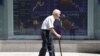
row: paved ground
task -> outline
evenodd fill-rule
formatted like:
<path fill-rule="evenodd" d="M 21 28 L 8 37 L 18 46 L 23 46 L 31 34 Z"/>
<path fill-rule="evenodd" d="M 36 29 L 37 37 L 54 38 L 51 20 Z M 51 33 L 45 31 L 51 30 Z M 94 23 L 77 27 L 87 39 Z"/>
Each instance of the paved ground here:
<path fill-rule="evenodd" d="M 40 48 L 41 48 L 41 42 L 43 41 L 39 40 L 0 40 L 0 52 L 39 52 Z M 62 51 L 65 52 L 81 52 L 90 53 L 88 52 L 96 53 L 100 53 L 100 41 L 76 41 L 62 40 L 61 43 Z M 57 39 L 55 42 L 55 48 L 56 52 L 59 52 L 59 47 Z"/>
<path fill-rule="evenodd" d="M 0 53 L 0 56 L 38 56 L 38 52 L 3 52 L 5 53 Z M 99 54 L 95 54 L 87 53 L 76 53 L 68 52 L 64 52 L 63 51 L 62 56 L 100 56 Z M 60 56 L 60 53 L 58 52 L 57 51 L 55 55 L 57 56 Z M 49 56 L 47 52 L 46 56 Z"/>

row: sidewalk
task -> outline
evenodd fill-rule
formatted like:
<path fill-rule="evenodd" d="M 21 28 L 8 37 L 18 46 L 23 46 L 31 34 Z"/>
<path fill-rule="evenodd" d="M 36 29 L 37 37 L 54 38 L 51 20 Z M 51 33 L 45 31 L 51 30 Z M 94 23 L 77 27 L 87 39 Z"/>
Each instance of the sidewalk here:
<path fill-rule="evenodd" d="M 0 52 L 39 52 L 39 49 L 40 51 L 42 41 L 40 40 L 0 40 Z M 62 51 L 65 52 L 80 52 L 91 53 L 89 52 L 96 53 L 100 53 L 100 41 L 74 41 L 66 40 L 62 40 L 61 43 Z M 58 52 L 59 52 L 59 45 L 57 39 L 55 42 L 54 40 L 55 47 L 55 51 Z"/>
<path fill-rule="evenodd" d="M 2 52 L 4 53 L 0 52 L 0 56 L 38 56 L 38 52 Z M 87 53 L 75 53 L 67 52 L 63 52 L 62 56 L 100 56 L 99 54 L 95 54 Z M 57 56 L 60 56 L 60 53 L 58 52 L 57 51 L 55 55 Z M 49 56 L 48 52 L 46 55 L 47 56 Z"/>

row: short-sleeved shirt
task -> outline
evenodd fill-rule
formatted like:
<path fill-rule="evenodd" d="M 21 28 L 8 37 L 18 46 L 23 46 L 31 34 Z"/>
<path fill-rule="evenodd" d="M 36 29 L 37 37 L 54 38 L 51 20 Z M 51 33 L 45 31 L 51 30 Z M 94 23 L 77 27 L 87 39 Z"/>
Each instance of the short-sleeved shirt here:
<path fill-rule="evenodd" d="M 50 28 L 54 28 L 54 24 L 53 26 L 55 20 L 53 16 L 54 15 L 51 15 L 49 16 L 44 20 L 42 24 L 41 29 L 45 30 L 49 30 Z"/>

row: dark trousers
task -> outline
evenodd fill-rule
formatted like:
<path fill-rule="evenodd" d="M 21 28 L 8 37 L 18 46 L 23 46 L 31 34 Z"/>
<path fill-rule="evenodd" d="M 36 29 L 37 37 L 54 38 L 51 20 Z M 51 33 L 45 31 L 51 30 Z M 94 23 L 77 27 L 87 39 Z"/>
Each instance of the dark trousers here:
<path fill-rule="evenodd" d="M 53 39 L 50 35 L 49 31 L 47 30 L 42 30 L 42 34 L 41 32 L 42 38 L 42 47 L 39 53 L 39 56 L 45 56 L 46 54 L 47 49 L 49 52 L 49 56 L 55 56 L 55 52 L 54 54 L 55 51 L 54 48 Z"/>

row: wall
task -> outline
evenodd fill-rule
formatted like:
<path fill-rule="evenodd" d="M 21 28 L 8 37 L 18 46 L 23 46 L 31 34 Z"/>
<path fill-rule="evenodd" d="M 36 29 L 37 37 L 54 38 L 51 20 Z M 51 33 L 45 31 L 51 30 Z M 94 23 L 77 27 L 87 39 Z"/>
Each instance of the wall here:
<path fill-rule="evenodd" d="M 2 37 L 3 27 L 2 29 L 3 23 L 3 7 L 4 6 L 0 5 L 0 37 Z"/>
<path fill-rule="evenodd" d="M 1 11 L 0 16 L 0 39 L 7 39 L 8 35 L 8 24 L 7 26 L 8 22 L 8 18 L 7 20 L 8 16 L 7 11 L 7 1 L 5 0 L 3 0 L 3 4 L 1 5 L 0 6 L 0 13 Z"/>
<path fill-rule="evenodd" d="M 98 0 L 95 0 L 94 7 L 94 29 L 95 37 L 96 39 L 100 39 L 100 2 L 99 4 Z"/>

